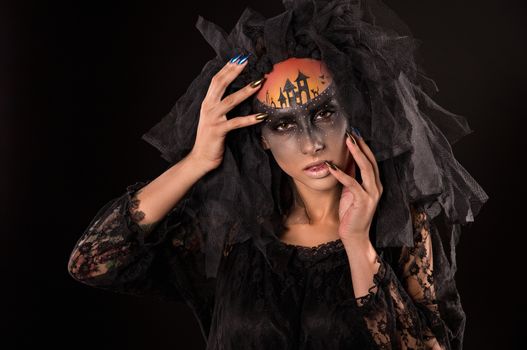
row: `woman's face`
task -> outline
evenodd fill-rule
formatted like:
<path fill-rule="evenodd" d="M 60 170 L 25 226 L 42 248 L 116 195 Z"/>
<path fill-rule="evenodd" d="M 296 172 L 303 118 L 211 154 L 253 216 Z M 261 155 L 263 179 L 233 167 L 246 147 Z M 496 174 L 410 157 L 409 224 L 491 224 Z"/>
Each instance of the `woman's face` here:
<path fill-rule="evenodd" d="M 254 100 L 253 107 L 256 112 L 267 112 L 269 116 L 262 126 L 262 147 L 270 150 L 279 166 L 292 178 L 313 189 L 324 190 L 334 187 L 339 182 L 331 175 L 323 161 L 327 160 L 344 170 L 352 159 L 351 155 L 345 143 L 346 131 L 348 127 L 348 120 L 337 100 L 331 76 L 321 61 L 310 59 L 301 59 L 291 58 L 275 65 Z M 313 163 L 323 163 L 316 169 L 305 170 L 305 167 Z"/>

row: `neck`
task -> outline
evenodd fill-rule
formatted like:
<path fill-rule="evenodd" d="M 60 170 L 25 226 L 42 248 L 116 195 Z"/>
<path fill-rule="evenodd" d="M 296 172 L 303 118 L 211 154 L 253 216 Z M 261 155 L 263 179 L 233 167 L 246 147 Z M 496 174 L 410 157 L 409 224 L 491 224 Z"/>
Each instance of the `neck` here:
<path fill-rule="evenodd" d="M 290 224 L 325 225 L 338 225 L 339 219 L 338 210 L 342 187 L 341 183 L 329 190 L 316 190 L 308 187 L 294 180 L 293 188 L 295 201 L 293 209 L 288 220 Z"/>

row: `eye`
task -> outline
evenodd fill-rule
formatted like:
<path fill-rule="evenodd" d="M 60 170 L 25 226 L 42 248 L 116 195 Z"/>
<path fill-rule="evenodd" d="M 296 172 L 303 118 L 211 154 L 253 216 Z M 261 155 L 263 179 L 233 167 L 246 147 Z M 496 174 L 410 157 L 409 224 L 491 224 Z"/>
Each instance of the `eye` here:
<path fill-rule="evenodd" d="M 315 118 L 319 117 L 323 117 L 321 118 L 324 119 L 331 117 L 331 114 L 332 116 L 334 112 L 331 110 L 325 109 L 316 114 Z"/>
<path fill-rule="evenodd" d="M 291 128 L 283 128 L 288 125 L 293 125 L 293 123 L 289 122 L 281 122 L 277 124 L 273 127 L 273 130 L 284 132 L 282 131 L 287 131 Z"/>
<path fill-rule="evenodd" d="M 294 128 L 295 122 L 293 121 L 287 120 L 283 121 L 283 120 L 275 124 L 272 128 L 274 130 L 280 132 L 285 132 L 289 131 Z M 334 113 L 334 111 L 329 109 L 323 109 L 315 115 L 314 119 L 317 120 L 317 118 L 320 120 L 329 120 L 332 116 Z"/>

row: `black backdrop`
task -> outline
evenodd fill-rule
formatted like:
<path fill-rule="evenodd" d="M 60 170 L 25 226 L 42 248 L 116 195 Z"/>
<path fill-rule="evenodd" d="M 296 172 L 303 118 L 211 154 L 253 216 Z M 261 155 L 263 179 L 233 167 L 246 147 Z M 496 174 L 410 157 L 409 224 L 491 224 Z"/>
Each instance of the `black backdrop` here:
<path fill-rule="evenodd" d="M 247 5 L 269 17 L 282 11 L 281 1 L 228 0 L 203 3 L 167 1 L 134 3 L 122 1 L 82 1 L 63 3 L 36 1 L 0 3 L 0 190 L 2 305 L 2 342 L 17 343 L 5 349 L 26 349 L 45 346 L 84 349 L 205 349 L 198 325 L 186 304 L 167 305 L 157 301 L 107 293 L 78 283 L 69 277 L 66 266 L 71 249 L 98 209 L 109 200 L 121 194 L 129 183 L 157 177 L 168 166 L 155 149 L 140 139 L 141 135 L 164 116 L 214 53 L 194 26 L 199 14 L 230 31 Z M 456 277 L 467 318 L 465 349 L 509 348 L 521 337 L 521 313 L 526 304 L 520 284 L 523 274 L 523 260 L 519 248 L 524 241 L 519 198 L 525 196 L 518 153 L 526 148 L 523 128 L 526 68 L 525 9 L 521 1 L 477 0 L 453 1 L 385 0 L 408 24 L 416 37 L 424 41 L 421 49 L 427 73 L 438 83 L 440 91 L 434 98 L 444 107 L 467 118 L 474 132 L 453 146 L 456 157 L 484 188 L 491 197 L 471 228 L 465 229 L 458 247 L 458 272 Z"/>

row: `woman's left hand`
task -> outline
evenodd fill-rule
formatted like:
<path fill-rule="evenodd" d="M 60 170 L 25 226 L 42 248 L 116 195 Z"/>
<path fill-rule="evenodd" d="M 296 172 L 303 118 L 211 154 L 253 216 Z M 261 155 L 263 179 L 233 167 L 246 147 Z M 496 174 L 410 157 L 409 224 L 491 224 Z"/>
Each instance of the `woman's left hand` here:
<path fill-rule="evenodd" d="M 380 179 L 378 166 L 373 153 L 369 147 L 365 142 L 364 139 L 353 134 L 357 144 L 353 144 L 350 137 L 346 137 L 345 142 L 354 160 L 343 170 L 334 170 L 329 167 L 331 172 L 339 182 L 343 184 L 342 192 L 339 205 L 339 217 L 340 221 L 338 233 L 342 241 L 358 240 L 369 240 L 369 232 L 372 220 L 375 213 L 378 202 L 383 192 L 383 188 Z M 359 167 L 361 172 L 362 185 L 354 178 L 356 163 Z"/>

